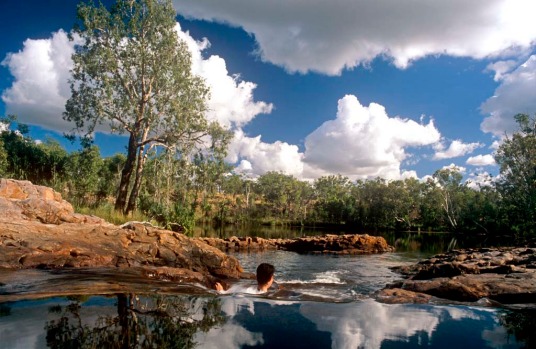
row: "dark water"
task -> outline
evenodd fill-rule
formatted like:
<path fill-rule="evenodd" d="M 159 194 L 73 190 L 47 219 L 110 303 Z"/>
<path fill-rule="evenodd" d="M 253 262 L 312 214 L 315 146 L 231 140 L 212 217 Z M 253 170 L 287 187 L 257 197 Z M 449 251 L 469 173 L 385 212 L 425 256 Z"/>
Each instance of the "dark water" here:
<path fill-rule="evenodd" d="M 51 273 L 37 270 L 0 273 L 0 348 L 297 348 L 507 348 L 536 347 L 536 315 L 534 310 L 491 308 L 484 301 L 475 304 L 387 305 L 372 300 L 374 292 L 401 277 L 388 267 L 409 263 L 413 263 L 453 244 L 451 235 L 421 236 L 388 237 L 399 244 L 399 252 L 385 254 L 341 257 L 304 255 L 282 251 L 234 254 L 247 271 L 253 272 L 260 262 L 270 262 L 276 266 L 276 282 L 282 290 L 274 290 L 265 295 L 253 295 L 239 292 L 251 285 L 249 281 L 242 281 L 235 286 L 238 292 L 229 294 L 218 294 L 199 285 L 177 285 L 171 282 L 149 282 L 134 275 L 85 271 Z"/>

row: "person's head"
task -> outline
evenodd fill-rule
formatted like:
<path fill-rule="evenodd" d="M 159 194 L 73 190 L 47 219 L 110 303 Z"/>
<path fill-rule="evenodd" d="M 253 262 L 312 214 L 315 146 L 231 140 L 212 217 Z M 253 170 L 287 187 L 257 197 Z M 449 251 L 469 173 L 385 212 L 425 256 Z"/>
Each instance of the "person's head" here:
<path fill-rule="evenodd" d="M 275 268 L 273 265 L 266 263 L 262 263 L 257 267 L 256 276 L 257 280 L 259 289 L 265 290 L 269 288 L 271 285 L 273 281 L 274 271 L 275 273 Z"/>

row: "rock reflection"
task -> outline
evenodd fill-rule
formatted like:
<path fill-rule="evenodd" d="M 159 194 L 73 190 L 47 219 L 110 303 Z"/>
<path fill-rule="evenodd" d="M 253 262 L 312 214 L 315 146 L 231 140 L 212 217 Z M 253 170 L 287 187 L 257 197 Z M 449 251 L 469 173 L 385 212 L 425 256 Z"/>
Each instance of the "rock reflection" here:
<path fill-rule="evenodd" d="M 96 315 L 83 310 L 84 297 L 70 297 L 71 302 L 66 305 L 55 305 L 49 307 L 49 313 L 56 314 L 56 318 L 46 322 L 45 328 L 47 346 L 51 348 L 193 348 L 196 346 L 194 337 L 197 332 L 208 332 L 213 326 L 220 326 L 226 321 L 221 312 L 220 300 L 216 298 L 205 298 L 201 301 L 197 298 L 162 296 L 153 296 L 139 297 L 134 294 L 116 294 L 116 313 Z"/>

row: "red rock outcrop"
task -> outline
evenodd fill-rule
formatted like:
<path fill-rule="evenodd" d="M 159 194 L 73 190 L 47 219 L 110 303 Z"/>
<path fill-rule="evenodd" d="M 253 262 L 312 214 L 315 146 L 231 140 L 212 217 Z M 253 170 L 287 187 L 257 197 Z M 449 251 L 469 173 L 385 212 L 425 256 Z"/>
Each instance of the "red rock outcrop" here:
<path fill-rule="evenodd" d="M 27 181 L 0 179 L 0 268 L 40 268 L 51 269 L 56 268 L 107 267 L 135 267 L 148 270 L 147 274 L 156 277 L 165 277 L 176 280 L 210 283 L 214 277 L 235 278 L 240 277 L 242 269 L 235 257 L 227 255 L 218 249 L 210 246 L 201 241 L 189 238 L 182 234 L 157 228 L 143 222 L 130 222 L 120 227 L 106 222 L 100 218 L 74 213 L 73 208 L 60 194 L 47 187 L 33 185 Z"/>

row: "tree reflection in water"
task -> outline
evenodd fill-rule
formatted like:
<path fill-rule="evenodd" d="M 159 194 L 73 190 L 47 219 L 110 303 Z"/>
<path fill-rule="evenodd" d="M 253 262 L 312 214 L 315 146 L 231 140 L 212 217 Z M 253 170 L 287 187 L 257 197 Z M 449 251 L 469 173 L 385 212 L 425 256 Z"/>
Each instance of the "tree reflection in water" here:
<path fill-rule="evenodd" d="M 92 315 L 84 315 L 82 303 L 87 299 L 83 297 L 69 297 L 71 303 L 63 307 L 59 305 L 49 307 L 49 313 L 58 313 L 59 319 L 48 321 L 45 326 L 47 347 L 53 348 L 193 348 L 196 344 L 193 338 L 196 332 L 201 331 L 206 332 L 213 327 L 225 323 L 225 318 L 222 314 L 220 300 L 216 298 L 203 298 L 155 295 L 139 297 L 134 294 L 117 294 L 117 315 L 98 315 L 96 321 Z"/>
<path fill-rule="evenodd" d="M 536 348 L 536 309 L 522 309 L 524 310 L 508 311 L 504 312 L 499 316 L 501 325 L 505 327 L 509 335 L 514 335 L 517 340 L 524 343 L 526 348 Z"/>

